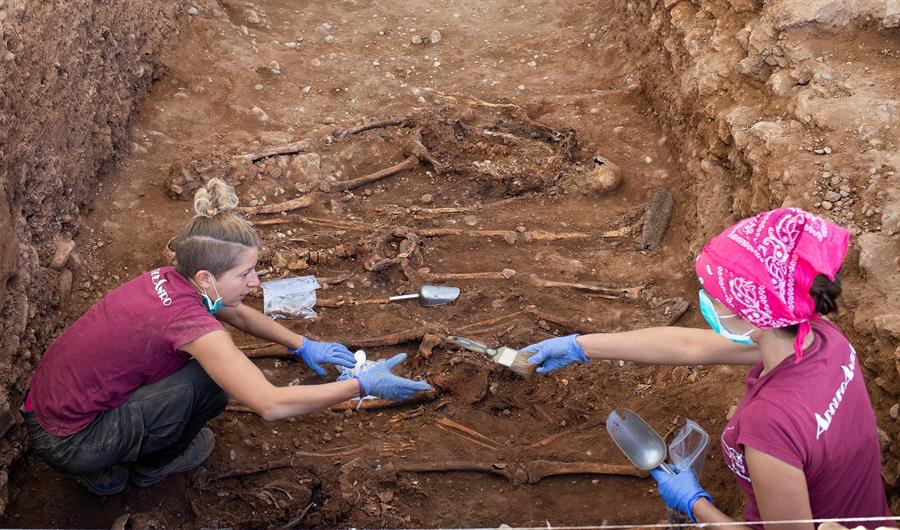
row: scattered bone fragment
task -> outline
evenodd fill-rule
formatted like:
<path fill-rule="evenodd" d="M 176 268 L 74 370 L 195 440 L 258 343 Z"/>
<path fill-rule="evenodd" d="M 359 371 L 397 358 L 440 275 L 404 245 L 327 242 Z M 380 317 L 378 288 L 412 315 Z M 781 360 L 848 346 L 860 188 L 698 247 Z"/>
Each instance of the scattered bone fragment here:
<path fill-rule="evenodd" d="M 622 298 L 634 300 L 640 299 L 640 295 L 645 286 L 629 287 L 611 287 L 590 283 L 578 283 L 547 280 L 540 277 L 535 274 L 527 275 L 527 281 L 535 286 L 545 288 L 555 287 L 562 288 L 572 288 L 589 292 L 601 297 L 613 299 L 618 299 Z"/>
<path fill-rule="evenodd" d="M 237 159 L 246 160 L 251 162 L 255 162 L 268 157 L 280 155 L 289 155 L 301 153 L 311 148 L 312 142 L 308 139 L 298 141 L 271 147 L 255 153 L 248 153 L 236 156 Z"/>
<path fill-rule="evenodd" d="M 445 342 L 443 336 L 436 334 L 427 333 L 423 336 L 418 349 L 420 357 L 427 359 L 432 356 L 434 348 L 443 346 Z"/>
<path fill-rule="evenodd" d="M 598 330 L 580 323 L 572 321 L 539 309 L 535 305 L 530 305 L 523 310 L 537 321 L 544 321 L 552 323 L 567 330 L 582 334 L 596 333 Z"/>
<path fill-rule="evenodd" d="M 439 394 L 434 390 L 423 392 L 419 392 L 410 399 L 402 401 L 397 401 L 381 399 L 365 399 L 361 401 L 354 399 L 345 401 L 329 407 L 330 410 L 335 411 L 363 409 L 364 410 L 374 410 L 398 406 L 402 406 L 429 401 L 433 401 Z"/>
<path fill-rule="evenodd" d="M 349 130 L 347 133 L 352 135 L 361 133 L 362 132 L 375 129 L 397 126 L 402 127 L 411 127 L 413 124 L 412 118 L 408 116 L 403 116 L 401 117 L 393 118 L 369 123 Z"/>
<path fill-rule="evenodd" d="M 334 192 L 350 190 L 375 182 L 404 171 L 413 169 L 419 165 L 419 158 L 415 156 L 408 156 L 405 160 L 398 164 L 364 176 L 353 179 L 338 182 L 330 184 L 330 191 Z"/>
<path fill-rule="evenodd" d="M 495 448 L 500 447 L 498 443 L 492 439 L 482 434 L 477 431 L 445 417 L 440 419 L 439 419 L 437 423 L 442 426 L 456 430 L 490 445 L 494 446 Z"/>
<path fill-rule="evenodd" d="M 250 467 L 234 469 L 219 473 L 215 478 L 218 480 L 233 478 L 243 477 L 282 468 L 293 467 L 293 461 L 289 458 L 282 458 L 284 459 L 268 462 L 264 464 Z"/>

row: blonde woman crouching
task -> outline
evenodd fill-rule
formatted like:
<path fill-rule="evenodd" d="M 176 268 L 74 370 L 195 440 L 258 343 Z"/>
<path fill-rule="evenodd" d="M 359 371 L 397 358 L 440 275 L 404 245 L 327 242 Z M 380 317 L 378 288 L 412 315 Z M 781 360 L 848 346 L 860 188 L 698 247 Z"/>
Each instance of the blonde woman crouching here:
<path fill-rule="evenodd" d="M 267 421 L 310 413 L 363 394 L 400 401 L 431 387 L 424 381 L 414 381 L 393 375 L 390 371 L 407 358 L 401 353 L 350 380 L 313 385 L 275 387 L 236 346 L 221 321 L 258 338 L 282 344 L 319 375 L 327 374 L 321 364 L 354 367 L 354 355 L 343 345 L 306 339 L 242 303 L 245 296 L 260 284 L 256 272 L 259 239 L 249 223 L 231 211 L 238 205 L 234 190 L 220 179 L 213 179 L 195 195 L 196 216 L 175 241 L 176 266 L 158 268 L 141 275 L 109 293 L 53 341 L 32 377 L 22 406 L 32 448 L 50 467 L 74 478 L 95 495 L 116 494 L 125 488 L 130 473 L 120 463 L 132 461 L 131 481 L 139 487 L 153 486 L 172 474 L 195 468 L 210 455 L 216 439 L 205 423 L 223 411 L 231 395 Z"/>

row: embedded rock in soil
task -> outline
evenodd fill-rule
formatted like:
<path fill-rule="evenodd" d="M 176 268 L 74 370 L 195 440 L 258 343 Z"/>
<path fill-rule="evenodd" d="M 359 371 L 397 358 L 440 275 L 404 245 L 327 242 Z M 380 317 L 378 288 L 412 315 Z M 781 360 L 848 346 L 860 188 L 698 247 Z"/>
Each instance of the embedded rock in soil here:
<path fill-rule="evenodd" d="M 293 172 L 294 180 L 298 183 L 305 183 L 315 181 L 321 178 L 321 157 L 315 153 L 307 153 L 293 156 L 291 159 L 290 166 Z"/>

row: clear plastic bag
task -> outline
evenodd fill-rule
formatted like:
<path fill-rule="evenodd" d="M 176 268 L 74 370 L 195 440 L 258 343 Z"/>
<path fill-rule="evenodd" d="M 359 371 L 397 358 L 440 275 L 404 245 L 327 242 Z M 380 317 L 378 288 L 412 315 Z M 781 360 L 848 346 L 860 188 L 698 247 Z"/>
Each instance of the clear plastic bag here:
<path fill-rule="evenodd" d="M 709 435 L 694 421 L 687 419 L 686 424 L 682 427 L 668 446 L 668 450 L 671 461 L 678 472 L 684 471 L 691 468 L 699 480 L 702 472 L 709 443 Z"/>
<path fill-rule="evenodd" d="M 314 276 L 303 276 L 279 279 L 261 283 L 264 300 L 264 313 L 271 318 L 275 319 L 282 318 L 313 318 L 317 316 L 313 308 L 316 303 L 316 291 L 320 286 Z"/>

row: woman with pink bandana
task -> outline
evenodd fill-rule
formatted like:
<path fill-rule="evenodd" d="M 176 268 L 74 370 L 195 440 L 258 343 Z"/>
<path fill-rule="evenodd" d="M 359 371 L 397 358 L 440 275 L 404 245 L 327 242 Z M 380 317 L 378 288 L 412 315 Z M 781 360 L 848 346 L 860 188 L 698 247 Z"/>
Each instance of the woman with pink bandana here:
<path fill-rule="evenodd" d="M 854 348 L 835 325 L 819 316 L 834 312 L 841 289 L 838 273 L 848 248 L 849 231 L 800 209 L 778 209 L 744 219 L 711 240 L 696 259 L 695 268 L 700 283 L 699 308 L 712 330 L 671 327 L 554 338 L 527 347 L 537 373 L 549 373 L 564 366 L 593 359 L 612 359 L 668 365 L 735 364 L 753 365 L 746 377 L 747 391 L 721 436 L 722 454 L 747 496 L 744 513 L 748 528 L 763 528 L 759 521 L 890 516 L 880 472 L 880 445 L 874 416 Z M 690 471 L 673 475 L 653 471 L 661 496 L 668 506 L 689 515 L 694 522 L 723 523 L 733 521 L 714 506 L 713 500 Z M 777 529 L 814 529 L 813 523 L 777 524 Z M 889 521 L 873 521 L 866 526 L 897 526 Z"/>

